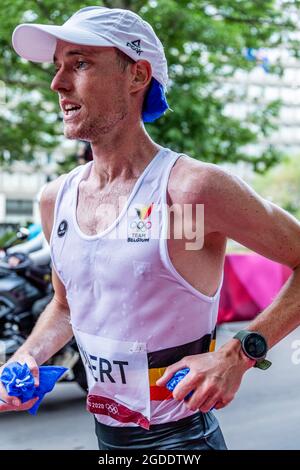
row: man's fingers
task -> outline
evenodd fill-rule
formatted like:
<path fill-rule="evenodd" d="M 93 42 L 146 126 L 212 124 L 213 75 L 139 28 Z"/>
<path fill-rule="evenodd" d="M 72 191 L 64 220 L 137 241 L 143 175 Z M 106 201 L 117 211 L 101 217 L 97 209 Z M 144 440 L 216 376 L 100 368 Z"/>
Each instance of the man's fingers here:
<path fill-rule="evenodd" d="M 0 401 L 0 412 L 9 411 L 13 410 L 14 408 L 11 404 L 3 402 Z"/>
<path fill-rule="evenodd" d="M 200 409 L 202 404 L 206 402 L 209 398 L 210 395 L 209 390 L 203 388 L 202 384 L 201 384 L 199 389 L 197 388 L 190 398 L 187 400 L 185 400 L 185 403 L 188 408 L 193 411 Z"/>
<path fill-rule="evenodd" d="M 184 359 L 182 359 L 182 360 L 173 364 L 166 369 L 162 377 L 156 381 L 156 385 L 159 386 L 165 386 L 167 383 L 177 371 L 186 367 L 187 367 L 184 361 Z"/>
<path fill-rule="evenodd" d="M 6 390 L 0 380 L 0 400 L 2 400 L 7 403 L 12 403 L 14 399 L 15 401 L 16 399 L 16 403 L 20 403 L 20 400 L 18 398 L 14 397 L 8 395 Z"/>
<path fill-rule="evenodd" d="M 8 404 L 12 404 L 15 406 L 19 406 L 21 403 L 20 399 L 17 397 L 12 396 L 8 395 L 8 394 L 5 387 L 4 386 L 0 380 L 0 400 L 4 400 L 3 401 Z"/>
<path fill-rule="evenodd" d="M 191 391 L 194 391 L 199 384 L 201 380 L 201 376 L 197 376 L 190 372 L 176 385 L 176 386 L 173 392 L 173 396 L 176 400 L 180 401 L 184 399 Z"/>
<path fill-rule="evenodd" d="M 217 410 L 223 408 L 229 404 L 234 398 L 234 394 L 231 395 L 226 397 L 220 400 L 220 398 L 217 402 L 214 407 Z"/>
<path fill-rule="evenodd" d="M 222 402 L 222 401 L 218 401 L 215 405 L 214 407 L 216 410 L 224 408 L 224 407 L 227 405 Z"/>
<path fill-rule="evenodd" d="M 16 407 L 15 411 L 24 411 L 29 409 L 37 402 L 39 398 L 37 397 L 35 398 L 30 400 L 25 403 L 22 404 L 18 407 Z"/>
<path fill-rule="evenodd" d="M 34 379 L 34 384 L 37 388 L 39 385 L 39 369 L 37 365 L 34 360 L 30 361 L 27 362 L 29 362 L 28 365 L 30 369 Z"/>
<path fill-rule="evenodd" d="M 11 403 L 0 402 L 0 412 L 9 411 L 25 411 L 29 409 L 37 402 L 38 398 L 38 397 L 24 403 L 19 405 L 20 406 L 15 406 Z M 9 397 L 12 398 L 16 398 L 14 397 Z"/>
<path fill-rule="evenodd" d="M 14 411 L 18 410 L 20 405 L 17 405 L 17 402 L 15 402 L 15 405 L 13 400 L 12 400 L 9 402 L 0 401 L 0 412 L 9 411 Z M 15 397 L 10 397 L 8 398 L 12 399 Z M 22 404 L 20 403 L 22 402 L 18 401 L 19 404 Z"/>
<path fill-rule="evenodd" d="M 206 413 L 212 410 L 215 406 L 218 401 L 219 398 L 219 394 L 216 395 L 208 396 L 206 400 L 205 400 L 200 404 L 198 408 L 201 412 Z"/>

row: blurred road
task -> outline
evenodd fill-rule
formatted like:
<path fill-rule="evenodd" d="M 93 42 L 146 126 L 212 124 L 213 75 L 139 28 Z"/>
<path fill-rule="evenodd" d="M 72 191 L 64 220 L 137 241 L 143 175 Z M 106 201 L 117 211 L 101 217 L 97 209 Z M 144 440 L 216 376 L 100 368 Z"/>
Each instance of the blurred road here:
<path fill-rule="evenodd" d="M 262 371 L 256 368 L 247 371 L 240 388 L 233 402 L 225 408 L 217 413 L 229 449 L 282 449 L 300 449 L 300 364 L 296 365 L 292 363 L 292 355 L 296 350 L 291 348 L 295 339 L 299 341 L 298 350 L 300 346 L 300 328 L 298 328 L 277 345 L 269 352 L 268 357 L 272 362 L 272 366 L 266 371 Z M 219 329 L 218 345 L 233 336 L 233 334 L 243 327 L 242 323 L 228 324 Z"/>
<path fill-rule="evenodd" d="M 76 383 L 62 383 L 56 385 L 54 391 L 45 398 L 36 416 L 32 416 L 25 412 L 0 414 L 0 449 L 58 449 L 70 450 L 77 449 L 98 449 L 96 439 L 93 430 L 93 417 L 85 409 L 85 401 L 84 394 Z"/>
<path fill-rule="evenodd" d="M 272 367 L 266 372 L 254 369 L 247 372 L 241 387 L 234 401 L 226 408 L 217 412 L 227 444 L 230 449 L 300 449 L 300 365 L 293 365 L 291 358 L 293 351 L 292 346 L 293 340 L 299 340 L 300 346 L 300 327 L 270 352 L 269 356 L 273 363 Z M 27 413 L 6 413 L 0 415 L 0 449 L 97 449 L 97 443 L 94 434 L 94 425 L 92 416 L 85 409 L 85 403 L 84 394 L 76 384 L 58 384 L 53 392 L 46 397 L 37 415 L 33 417 Z M 218 347 L 244 325 L 235 323 L 223 326 L 218 330 Z"/>

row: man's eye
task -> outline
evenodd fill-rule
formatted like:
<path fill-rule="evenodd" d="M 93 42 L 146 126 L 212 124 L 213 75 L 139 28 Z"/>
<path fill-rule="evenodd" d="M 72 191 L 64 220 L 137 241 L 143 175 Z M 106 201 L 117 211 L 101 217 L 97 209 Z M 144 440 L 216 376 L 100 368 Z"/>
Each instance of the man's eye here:
<path fill-rule="evenodd" d="M 76 65 L 76 68 L 79 69 L 83 69 L 87 66 L 87 62 L 83 61 L 78 61 Z"/>

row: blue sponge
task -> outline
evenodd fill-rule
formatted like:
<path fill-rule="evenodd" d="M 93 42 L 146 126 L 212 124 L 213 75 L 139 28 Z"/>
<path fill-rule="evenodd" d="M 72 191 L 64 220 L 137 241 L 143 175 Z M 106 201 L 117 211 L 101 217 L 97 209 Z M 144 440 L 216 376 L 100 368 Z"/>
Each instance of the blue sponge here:
<path fill-rule="evenodd" d="M 189 373 L 190 369 L 189 368 L 185 368 L 176 372 L 171 379 L 167 382 L 166 387 L 169 389 L 167 390 L 173 391 L 178 383 Z M 193 392 L 194 391 L 190 391 L 184 399 L 185 400 L 187 400 L 192 396 Z"/>
<path fill-rule="evenodd" d="M 40 383 L 38 387 L 34 387 L 34 378 L 27 364 L 21 364 L 17 362 L 13 362 L 8 364 L 3 370 L 0 379 L 6 390 L 9 396 L 13 396 L 17 397 L 24 403 L 32 399 L 37 397 L 39 398 L 35 404 L 28 411 L 30 414 L 35 415 L 45 394 L 52 391 L 57 381 L 68 369 L 60 366 L 40 366 L 39 371 Z"/>

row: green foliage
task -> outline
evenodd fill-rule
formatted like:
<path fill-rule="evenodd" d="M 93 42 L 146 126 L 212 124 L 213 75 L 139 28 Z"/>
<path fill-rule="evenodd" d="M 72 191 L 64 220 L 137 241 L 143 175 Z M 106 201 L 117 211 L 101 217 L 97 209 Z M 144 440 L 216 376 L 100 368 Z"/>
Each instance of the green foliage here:
<path fill-rule="evenodd" d="M 249 161 L 256 170 L 268 168 L 278 161 L 280 156 L 276 149 L 269 147 L 259 155 L 250 155 L 243 150 L 244 145 L 255 143 L 259 137 L 270 133 L 275 127 L 279 103 L 272 103 L 266 106 L 256 105 L 256 111 L 241 121 L 227 115 L 224 110 L 227 102 L 232 100 L 232 94 L 224 93 L 220 96 L 216 93 L 226 78 L 232 76 L 238 69 L 249 70 L 256 65 L 245 59 L 243 52 L 246 48 L 271 48 L 287 41 L 288 33 L 298 28 L 297 20 L 300 9 L 299 1 L 282 1 L 284 8 L 276 0 L 266 0 L 262 2 L 255 0 L 192 0 L 188 1 L 180 0 L 108 0 L 97 3 L 110 7 L 128 8 L 138 13 L 151 23 L 164 45 L 169 65 L 170 85 L 167 97 L 173 112 L 169 112 L 155 123 L 146 125 L 148 132 L 159 143 L 203 160 L 214 162 L 236 162 L 240 160 Z M 51 64 L 37 64 L 26 62 L 17 56 L 11 46 L 11 34 L 16 25 L 22 22 L 61 24 L 79 8 L 95 4 L 95 0 L 65 2 L 58 0 L 2 0 L 0 13 L 1 35 L 0 79 L 6 84 L 6 106 L 0 105 L 0 161 L 8 163 L 20 159 L 33 160 L 37 150 L 52 150 L 61 141 L 62 125 L 56 95 L 49 90 L 52 71 Z M 297 55 L 298 43 L 294 39 L 287 44 Z M 282 70 L 279 64 L 270 71 L 281 74 Z"/>
<path fill-rule="evenodd" d="M 299 156 L 295 156 L 291 157 L 285 157 L 281 163 L 267 172 L 265 175 L 256 175 L 251 185 L 256 189 L 259 194 L 271 201 L 275 203 L 295 216 L 300 220 L 300 173 Z"/>

